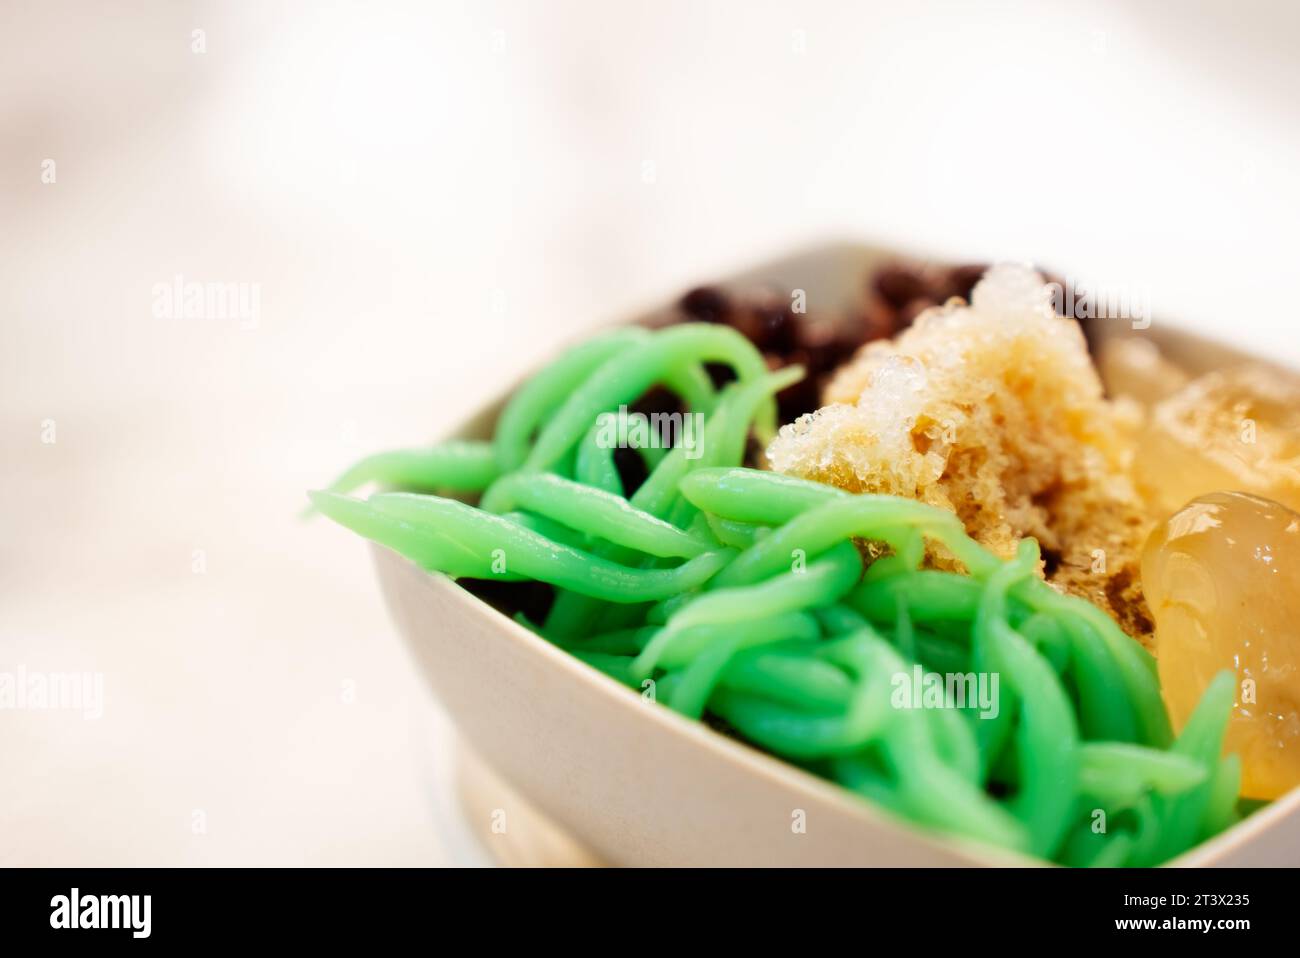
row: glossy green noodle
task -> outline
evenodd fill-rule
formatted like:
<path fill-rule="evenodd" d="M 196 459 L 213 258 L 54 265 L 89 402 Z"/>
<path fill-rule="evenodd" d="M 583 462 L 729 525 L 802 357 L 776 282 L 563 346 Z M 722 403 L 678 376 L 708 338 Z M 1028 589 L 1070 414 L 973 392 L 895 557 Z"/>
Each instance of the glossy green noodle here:
<path fill-rule="evenodd" d="M 592 666 L 688 717 L 712 716 L 758 747 L 819 772 L 890 811 L 933 829 L 1074 865 L 1145 865 L 1167 860 L 1236 821 L 1240 762 L 1219 755 L 1232 696 L 1231 675 L 1217 677 L 1182 735 L 1174 741 L 1151 657 L 1097 607 L 1056 592 L 1037 577 L 1038 546 L 1028 539 L 1008 563 L 970 539 L 955 515 L 915 501 L 880 495 L 851 495 L 828 486 L 740 466 L 750 432 L 771 437 L 774 394 L 800 377 L 798 369 L 769 374 L 762 358 L 745 339 L 726 327 L 688 324 L 659 331 L 619 330 L 572 349 L 520 387 L 500 415 L 492 443 L 462 442 L 364 459 L 311 501 L 325 515 L 433 569 L 455 577 L 537 580 L 555 585 L 558 594 L 545 624 L 526 623 Z M 629 495 L 599 428 L 600 416 L 632 403 L 655 383 L 665 385 L 707 420 L 698 449 L 644 450 L 650 476 Z M 945 675 L 998 678 L 996 709 L 943 692 L 937 707 L 912 707 L 897 698 L 916 666 Z M 367 482 L 421 492 L 483 493 L 479 507 L 433 495 L 391 491 L 360 500 L 341 494 Z M 965 568 L 961 573 L 922 568 L 927 542 L 939 544 Z M 715 394 L 703 369 L 712 361 L 731 364 L 739 380 Z M 874 562 L 864 563 L 861 542 L 872 541 Z"/>
<path fill-rule="evenodd" d="M 581 483 L 620 496 L 624 494 L 623 483 L 615 462 L 614 449 L 603 445 L 600 440 L 602 429 L 599 423 L 592 426 L 578 448 L 575 458 L 575 479 Z"/>
<path fill-rule="evenodd" d="M 799 370 L 783 370 L 745 384 L 733 384 L 724 390 L 713 415 L 707 421 L 699 457 L 694 459 L 688 457 L 688 451 L 680 447 L 672 449 L 629 499 L 631 505 L 659 518 L 691 517 L 684 508 L 678 485 L 691 470 L 726 456 L 738 461 L 742 455 L 744 439 L 751 421 L 766 398 L 799 378 Z M 595 620 L 602 610 L 590 597 L 563 591 L 557 597 L 545 627 L 552 636 L 572 636 L 591 631 Z M 597 548 L 597 555 L 625 562 L 638 561 L 635 553 L 615 547 Z M 615 612 L 616 620 L 603 622 L 603 629 L 629 624 L 626 615 Z"/>
<path fill-rule="evenodd" d="M 636 508 L 620 496 L 548 473 L 517 473 L 501 478 L 496 487 L 501 507 L 508 510 L 521 508 L 548 517 L 589 535 L 657 557 L 694 557 L 710 550 L 711 543 Z"/>
<path fill-rule="evenodd" d="M 328 492 L 347 493 L 369 483 L 412 491 L 476 493 L 483 492 L 501 473 L 493 446 L 485 442 L 452 440 L 429 448 L 391 450 L 370 455 L 351 466 L 328 487 Z"/>

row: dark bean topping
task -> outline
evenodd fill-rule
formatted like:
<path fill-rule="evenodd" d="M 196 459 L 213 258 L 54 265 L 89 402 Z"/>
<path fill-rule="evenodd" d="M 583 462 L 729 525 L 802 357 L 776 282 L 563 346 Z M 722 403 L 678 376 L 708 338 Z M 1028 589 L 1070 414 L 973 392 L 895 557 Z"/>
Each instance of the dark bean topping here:
<path fill-rule="evenodd" d="M 873 295 L 860 314 L 852 318 L 848 331 L 849 335 L 857 336 L 859 343 L 869 342 L 877 339 L 891 337 L 903 327 L 897 310 L 878 296 Z"/>
<path fill-rule="evenodd" d="M 732 309 L 730 301 L 726 294 L 716 287 L 704 286 L 692 290 L 682 297 L 678 307 L 693 320 L 718 323 L 727 321 Z"/>
<path fill-rule="evenodd" d="M 866 343 L 896 335 L 925 310 L 957 296 L 969 301 L 973 289 L 987 268 L 985 264 L 929 265 L 899 261 L 883 266 L 870 276 L 863 302 L 842 313 L 796 314 L 785 297 L 770 289 L 741 295 L 727 294 L 717 287 L 702 286 L 686 294 L 679 303 L 679 314 L 688 319 L 728 323 L 762 351 L 771 369 L 800 363 L 808 373 L 802 382 L 786 389 L 777 397 L 783 423 L 820 407 L 820 396 L 831 375 Z M 715 385 L 720 387 L 735 378 L 729 367 L 708 363 L 706 367 Z"/>
<path fill-rule="evenodd" d="M 805 413 L 811 412 L 820 407 L 820 395 L 823 378 L 814 374 L 808 374 L 800 381 L 787 387 L 777 394 L 778 411 L 781 422 L 790 422 Z M 807 372 L 812 363 L 811 358 L 805 350 L 796 350 L 788 355 L 766 354 L 769 367 L 774 369 L 792 365 L 802 365 Z"/>
<path fill-rule="evenodd" d="M 765 347 L 766 335 L 762 319 L 757 309 L 754 308 L 752 303 L 744 303 L 729 316 L 728 323 L 761 350 Z"/>
<path fill-rule="evenodd" d="M 935 290 L 940 294 L 935 297 L 941 302 L 952 296 L 958 296 L 969 301 L 973 288 L 982 277 L 987 268 L 986 264 L 969 264 L 953 267 L 947 271 L 943 290 Z"/>
<path fill-rule="evenodd" d="M 899 264 L 891 264 L 880 269 L 875 275 L 873 281 L 873 288 L 889 305 L 900 309 L 917 298 L 927 296 L 930 292 L 924 278 L 915 270 Z"/>
<path fill-rule="evenodd" d="M 847 335 L 829 322 L 804 322 L 799 329 L 799 350 L 807 357 L 806 361 L 809 374 L 815 377 L 832 371 L 851 356 L 864 340 L 860 337 Z"/>
<path fill-rule="evenodd" d="M 778 301 L 762 303 L 755 308 L 759 331 L 759 339 L 755 340 L 755 345 L 764 350 L 787 353 L 795 348 L 797 341 L 797 320 L 788 305 Z"/>

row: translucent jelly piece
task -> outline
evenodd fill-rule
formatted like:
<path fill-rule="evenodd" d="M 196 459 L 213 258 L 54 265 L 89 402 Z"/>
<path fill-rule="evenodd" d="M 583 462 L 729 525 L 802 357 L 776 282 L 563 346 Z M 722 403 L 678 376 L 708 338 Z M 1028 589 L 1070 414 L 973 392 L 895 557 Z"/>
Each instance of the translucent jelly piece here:
<path fill-rule="evenodd" d="M 1259 366 L 1245 366 L 1202 376 L 1155 406 L 1136 458 L 1136 479 L 1145 494 L 1161 512 L 1177 509 L 1196 496 L 1223 489 L 1235 489 L 1265 496 L 1294 508 L 1300 508 L 1300 379 Z"/>
<path fill-rule="evenodd" d="M 1134 336 L 1108 340 L 1101 345 L 1098 360 L 1098 368 L 1109 395 L 1113 398 L 1129 398 L 1148 408 L 1177 392 L 1187 384 L 1189 377 L 1181 368 L 1166 358 L 1150 340 Z"/>
<path fill-rule="evenodd" d="M 1227 751 L 1239 754 L 1243 763 L 1243 794 L 1254 798 L 1273 799 L 1300 783 L 1300 515 L 1275 502 L 1243 493 L 1218 492 L 1193 500 L 1153 531 L 1142 558 L 1142 582 L 1156 624 L 1156 654 L 1163 691 L 1175 728 L 1182 728 L 1213 675 L 1223 668 L 1234 670 L 1239 680 L 1234 711 L 1228 728 Z"/>

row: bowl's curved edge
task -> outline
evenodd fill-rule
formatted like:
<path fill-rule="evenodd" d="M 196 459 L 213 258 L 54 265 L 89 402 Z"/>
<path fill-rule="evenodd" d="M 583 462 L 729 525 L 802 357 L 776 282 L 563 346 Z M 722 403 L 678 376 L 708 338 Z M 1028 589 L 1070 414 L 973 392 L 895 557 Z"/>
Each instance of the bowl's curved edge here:
<path fill-rule="evenodd" d="M 473 749 L 515 790 L 608 861 L 615 864 L 774 865 L 1039 865 L 1044 863 L 975 843 L 931 835 L 819 778 L 646 700 L 478 600 L 444 576 L 429 573 L 383 546 L 373 546 L 377 570 L 391 612 L 433 690 Z"/>

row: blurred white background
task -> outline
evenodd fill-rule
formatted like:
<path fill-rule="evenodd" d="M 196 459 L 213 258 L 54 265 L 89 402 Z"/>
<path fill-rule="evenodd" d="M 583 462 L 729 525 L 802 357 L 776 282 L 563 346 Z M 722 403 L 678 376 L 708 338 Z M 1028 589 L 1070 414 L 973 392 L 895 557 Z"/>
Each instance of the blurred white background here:
<path fill-rule="evenodd" d="M 102 672 L 104 717 L 62 711 L 0 710 L 0 864 L 413 864 L 486 861 L 451 810 L 449 726 L 418 682 L 382 607 L 362 542 L 332 526 L 295 521 L 304 493 L 365 451 L 432 438 L 575 332 L 757 259 L 829 238 L 857 237 L 965 259 L 1017 257 L 1149 289 L 1155 314 L 1300 362 L 1291 303 L 1299 206 L 1300 8 L 1289 2 L 460 2 L 0 2 L 0 670 Z M 188 281 L 257 284 L 259 321 L 162 319 L 153 313 L 155 284 Z"/>

